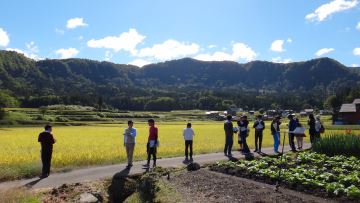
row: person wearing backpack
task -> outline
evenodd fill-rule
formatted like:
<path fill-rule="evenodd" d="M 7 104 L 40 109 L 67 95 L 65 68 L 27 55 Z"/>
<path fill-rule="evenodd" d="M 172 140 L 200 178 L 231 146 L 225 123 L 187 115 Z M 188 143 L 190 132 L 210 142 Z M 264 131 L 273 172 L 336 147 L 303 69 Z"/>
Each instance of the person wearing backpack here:
<path fill-rule="evenodd" d="M 315 127 L 315 136 L 314 141 L 317 141 L 315 140 L 320 139 L 320 134 L 324 132 L 325 129 L 324 128 L 323 124 L 322 124 L 320 119 L 320 115 L 318 115 L 316 116 Z"/>
<path fill-rule="evenodd" d="M 254 152 L 262 153 L 261 152 L 262 143 L 263 135 L 263 131 L 265 128 L 265 124 L 263 120 L 262 119 L 262 115 L 258 115 L 257 118 L 254 123 L 253 128 L 255 128 L 255 148 Z"/>

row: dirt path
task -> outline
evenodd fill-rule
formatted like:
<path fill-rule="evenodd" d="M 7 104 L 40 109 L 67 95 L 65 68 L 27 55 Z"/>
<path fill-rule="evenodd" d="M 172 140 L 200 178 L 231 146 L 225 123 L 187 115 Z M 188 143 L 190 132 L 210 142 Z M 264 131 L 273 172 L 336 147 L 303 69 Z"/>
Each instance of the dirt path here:
<path fill-rule="evenodd" d="M 265 202 L 282 202 L 301 203 L 305 202 L 310 203 L 316 203 L 325 202 L 330 203 L 334 201 L 329 200 L 286 189 L 280 188 L 278 192 L 275 192 L 275 186 L 261 183 L 247 179 L 232 176 L 210 171 L 206 169 L 201 169 L 194 172 L 185 172 L 178 174 L 174 174 L 169 181 L 182 196 L 183 202 L 258 202 L 256 203 Z"/>
<path fill-rule="evenodd" d="M 48 178 L 44 179 L 35 178 L 23 180 L 6 182 L 0 183 L 0 189 L 7 189 L 17 187 L 26 187 L 30 189 L 50 188 L 62 186 L 60 185 L 64 184 L 68 184 L 81 182 L 88 181 L 93 181 L 100 180 L 113 177 L 114 174 L 119 173 L 127 173 L 123 175 L 132 175 L 142 173 L 146 170 L 141 167 L 146 161 L 138 161 L 140 162 L 135 162 L 133 166 L 130 171 L 124 170 L 127 164 L 122 164 L 103 166 L 93 167 L 81 169 L 73 170 L 68 172 L 51 174 Z M 223 153 L 212 153 L 199 155 L 194 156 L 194 161 L 202 165 L 228 159 L 228 157 L 225 157 Z M 182 167 L 186 165 L 183 162 L 183 157 L 176 157 L 172 158 L 164 158 L 158 160 L 157 165 L 165 168 L 174 167 Z M 238 152 L 234 151 L 233 154 L 233 158 L 238 159 L 244 158 L 244 155 L 242 155 Z M 266 154 L 273 154 L 273 148 L 265 148 L 261 151 Z M 304 144 L 304 148 L 307 148 L 311 145 L 307 144 Z M 285 146 L 285 151 L 289 151 L 289 148 Z M 255 153 L 254 156 L 260 156 Z"/>

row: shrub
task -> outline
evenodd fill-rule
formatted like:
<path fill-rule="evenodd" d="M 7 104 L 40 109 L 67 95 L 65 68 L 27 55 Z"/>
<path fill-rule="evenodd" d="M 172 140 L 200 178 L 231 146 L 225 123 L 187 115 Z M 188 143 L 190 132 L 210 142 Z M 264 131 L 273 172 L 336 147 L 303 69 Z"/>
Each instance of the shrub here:
<path fill-rule="evenodd" d="M 340 155 L 351 156 L 360 157 L 360 136 L 354 135 L 330 135 L 321 138 L 316 142 L 313 145 L 313 151 L 325 154 L 329 156 Z"/>

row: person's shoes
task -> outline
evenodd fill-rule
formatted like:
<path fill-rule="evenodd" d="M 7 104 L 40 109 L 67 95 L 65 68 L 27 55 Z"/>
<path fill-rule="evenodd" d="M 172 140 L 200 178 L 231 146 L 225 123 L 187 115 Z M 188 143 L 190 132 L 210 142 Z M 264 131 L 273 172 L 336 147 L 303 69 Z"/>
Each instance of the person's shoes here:
<path fill-rule="evenodd" d="M 190 158 L 190 162 L 193 162 L 193 158 Z"/>
<path fill-rule="evenodd" d="M 230 157 L 232 157 L 232 154 L 230 153 L 227 155 Z"/>
<path fill-rule="evenodd" d="M 256 151 L 259 153 L 262 153 L 261 150 Z"/>
<path fill-rule="evenodd" d="M 126 167 L 126 169 L 130 169 L 133 165 L 132 164 L 128 164 Z"/>
<path fill-rule="evenodd" d="M 228 156 L 225 152 L 224 155 L 224 156 Z"/>
<path fill-rule="evenodd" d="M 153 166 L 154 169 L 156 167 L 156 163 L 154 163 Z"/>
<path fill-rule="evenodd" d="M 258 152 L 258 149 L 255 149 L 254 152 Z"/>
<path fill-rule="evenodd" d="M 151 166 L 148 164 L 144 164 L 143 167 L 145 168 L 149 168 Z"/>
<path fill-rule="evenodd" d="M 297 150 L 295 149 L 291 149 L 292 152 L 297 152 Z"/>
<path fill-rule="evenodd" d="M 281 153 L 277 150 L 273 151 L 278 154 L 279 154 Z"/>
<path fill-rule="evenodd" d="M 43 179 L 48 177 L 50 175 L 46 174 L 43 174 L 38 177 L 41 179 Z"/>

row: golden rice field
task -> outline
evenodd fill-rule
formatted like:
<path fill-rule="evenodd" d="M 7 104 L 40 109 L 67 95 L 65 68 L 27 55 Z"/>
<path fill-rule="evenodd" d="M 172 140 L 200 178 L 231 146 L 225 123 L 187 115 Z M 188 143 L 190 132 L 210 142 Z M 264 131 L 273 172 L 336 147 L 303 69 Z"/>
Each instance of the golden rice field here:
<path fill-rule="evenodd" d="M 57 141 L 54 147 L 52 163 L 52 170 L 57 171 L 82 166 L 112 164 L 125 162 L 126 156 L 123 144 L 123 131 L 127 124 L 98 124 L 89 126 L 53 126 L 53 133 Z M 13 127 L 11 128 L 0 128 L 0 180 L 14 179 L 33 176 L 39 173 L 41 165 L 40 158 L 40 146 L 37 140 L 38 134 L 43 131 L 42 127 Z M 224 145 L 224 134 L 222 122 L 208 121 L 206 122 L 193 122 L 193 128 L 196 134 L 194 141 L 194 154 L 214 152 L 221 152 Z M 182 131 L 186 123 L 178 122 L 165 122 L 158 123 L 160 146 L 158 150 L 158 157 L 164 157 L 183 156 L 184 146 Z M 146 157 L 146 145 L 148 133 L 148 127 L 146 123 L 134 123 L 138 134 L 136 139 L 137 143 L 135 148 L 134 155 L 134 160 L 144 160 Z M 268 125 L 264 133 L 263 146 L 266 147 L 272 146 L 273 142 Z M 254 133 L 252 129 L 248 141 L 250 148 L 254 149 Z M 233 149 L 238 149 L 237 139 L 235 139 Z M 305 141 L 310 140 L 306 136 Z"/>

